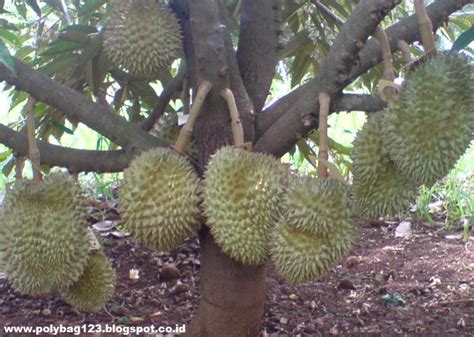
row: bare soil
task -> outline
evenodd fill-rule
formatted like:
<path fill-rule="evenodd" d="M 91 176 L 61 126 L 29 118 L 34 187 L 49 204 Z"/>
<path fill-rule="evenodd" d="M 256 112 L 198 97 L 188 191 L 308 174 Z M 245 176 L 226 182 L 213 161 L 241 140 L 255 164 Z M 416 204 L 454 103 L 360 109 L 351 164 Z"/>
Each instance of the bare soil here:
<path fill-rule="evenodd" d="M 379 223 L 375 224 L 360 224 L 360 237 L 351 254 L 322 279 L 297 286 L 290 286 L 275 273 L 273 266 L 268 267 L 268 290 L 265 316 L 262 325 L 263 336 L 474 336 L 474 240 L 462 241 L 462 236 L 437 229 L 415 224 L 411 239 L 394 238 L 395 224 Z M 96 324 L 101 323 L 145 326 L 151 324 L 158 326 L 189 323 L 195 313 L 199 297 L 199 247 L 196 239 L 191 239 L 171 253 L 154 252 L 135 243 L 132 238 L 118 238 L 110 235 L 102 239 L 103 246 L 117 273 L 117 282 L 115 294 L 104 310 L 98 313 L 80 313 L 62 301 L 59 296 L 53 295 L 40 299 L 23 296 L 15 292 L 5 278 L 0 279 L 0 326 L 25 325 L 35 326 Z M 98 222 L 97 218 L 117 220 L 118 214 L 113 208 L 108 210 L 95 210 L 90 222 Z M 130 269 L 138 269 L 140 279 L 132 280 L 129 276 Z"/>

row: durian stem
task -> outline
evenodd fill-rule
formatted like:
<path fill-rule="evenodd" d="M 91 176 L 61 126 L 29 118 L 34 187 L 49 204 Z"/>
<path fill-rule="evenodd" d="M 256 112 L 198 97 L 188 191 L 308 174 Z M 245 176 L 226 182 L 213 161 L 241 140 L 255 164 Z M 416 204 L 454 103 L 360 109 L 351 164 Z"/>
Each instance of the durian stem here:
<path fill-rule="evenodd" d="M 405 65 L 410 64 L 414 61 L 413 60 L 409 46 L 407 42 L 403 40 L 400 40 L 398 43 L 398 47 L 401 52 L 403 56 L 404 61 Z"/>
<path fill-rule="evenodd" d="M 418 18 L 418 25 L 422 43 L 425 50 L 426 54 L 431 55 L 436 55 L 437 51 L 436 48 L 436 44 L 433 32 L 433 26 L 431 21 L 426 10 L 423 0 L 415 0 L 414 4 L 416 13 Z"/>
<path fill-rule="evenodd" d="M 178 153 L 183 153 L 184 149 L 191 139 L 193 131 L 194 124 L 201 110 L 201 108 L 208 94 L 212 87 L 211 82 L 207 81 L 202 81 L 199 86 L 198 90 L 186 123 L 180 131 L 179 135 L 174 147 Z"/>
<path fill-rule="evenodd" d="M 395 76 L 393 66 L 391 50 L 389 42 L 388 37 L 384 29 L 378 26 L 374 35 L 378 41 L 381 47 L 383 59 L 383 64 L 384 68 L 383 73 L 383 78 L 388 81 L 395 81 Z"/>
<path fill-rule="evenodd" d="M 319 103 L 320 107 L 319 118 L 319 132 L 320 140 L 319 138 L 318 169 L 318 175 L 319 179 L 325 179 L 329 176 L 327 167 L 325 163 L 328 162 L 329 141 L 328 134 L 328 118 L 331 98 L 329 92 L 319 92 Z"/>
<path fill-rule="evenodd" d="M 240 119 L 239 113 L 236 104 L 235 97 L 230 89 L 227 88 L 222 91 L 221 95 L 225 100 L 227 104 L 229 112 L 231 117 L 232 129 L 234 141 L 234 145 L 238 146 L 242 146 L 244 143 L 244 137 L 243 128 Z"/>
<path fill-rule="evenodd" d="M 35 136 L 35 125 L 34 108 L 37 101 L 32 97 L 30 97 L 27 103 L 26 109 L 27 117 L 27 123 L 26 121 L 29 149 L 29 158 L 32 164 L 33 176 L 33 185 L 37 186 L 41 183 L 42 179 L 41 166 L 40 155 Z"/>

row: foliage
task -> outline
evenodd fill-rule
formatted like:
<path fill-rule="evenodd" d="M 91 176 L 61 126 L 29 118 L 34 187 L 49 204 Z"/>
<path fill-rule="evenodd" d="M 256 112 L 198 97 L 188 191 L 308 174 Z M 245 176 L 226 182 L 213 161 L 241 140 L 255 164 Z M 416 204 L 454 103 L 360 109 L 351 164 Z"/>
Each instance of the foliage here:
<path fill-rule="evenodd" d="M 464 232 L 465 238 L 468 238 L 474 225 L 474 176 L 469 176 L 462 180 L 452 174 L 429 188 L 422 186 L 420 189 L 420 194 L 416 203 L 416 215 L 421 221 L 433 224 L 437 223 L 441 221 L 447 230 L 461 228 Z"/>
<path fill-rule="evenodd" d="M 34 1 L 3 1 L 0 6 L 0 43 L 8 48 L 12 55 L 52 76 L 57 80 L 98 101 L 108 101 L 122 116 L 131 121 L 140 121 L 154 108 L 162 87 L 177 73 L 177 62 L 169 72 L 161 74 L 157 81 L 151 81 L 135 76 L 112 66 L 102 52 L 102 40 L 103 30 L 112 2 L 104 0 L 84 1 L 67 1 L 67 11 L 63 9 L 60 1 L 49 0 L 40 2 Z M 341 27 L 341 23 L 350 16 L 357 2 L 348 0 L 341 1 L 323 0 L 283 0 L 283 27 L 281 59 L 268 102 L 275 100 L 284 92 L 305 82 L 311 77 L 319 74 L 322 63 Z M 75 135 L 78 127 L 77 121 L 67 119 L 63 113 L 39 102 L 36 111 L 39 138 L 46 140 L 61 142 L 69 135 Z M 474 49 L 466 43 L 472 38 L 472 14 L 465 13 L 454 16 L 437 34 L 439 49 L 463 48 L 472 55 Z M 332 143 L 330 158 L 345 177 L 349 179 L 351 165 L 348 154 L 350 146 L 347 142 L 340 142 L 339 133 Z M 317 153 L 316 133 L 301 141 L 291 154 L 295 167 L 311 167 L 308 155 Z M 18 113 L 18 119 L 9 125 L 20 131 L 25 129 L 23 108 L 28 95 L 6 86 L 10 101 L 10 111 Z M 226 14 L 227 25 L 236 42 L 239 31 L 240 0 L 221 0 Z M 377 66 L 353 82 L 347 89 L 358 92 L 374 92 L 374 87 L 381 75 L 381 67 Z M 388 26 L 413 12 L 412 1 L 404 1 L 394 9 L 382 24 Z M 13 158 L 10 152 L 8 156 L 0 155 L 0 164 L 5 174 L 10 174 L 13 168 Z M 97 135 L 97 148 L 106 149 L 104 137 Z M 415 56 L 421 54 L 420 46 L 415 45 L 410 48 Z M 395 67 L 400 70 L 401 56 L 395 53 Z M 176 114 L 174 107 L 181 103 L 172 103 L 166 114 Z M 115 149 L 116 145 L 109 142 L 108 149 Z M 355 133 L 351 128 L 345 128 L 350 132 Z"/>

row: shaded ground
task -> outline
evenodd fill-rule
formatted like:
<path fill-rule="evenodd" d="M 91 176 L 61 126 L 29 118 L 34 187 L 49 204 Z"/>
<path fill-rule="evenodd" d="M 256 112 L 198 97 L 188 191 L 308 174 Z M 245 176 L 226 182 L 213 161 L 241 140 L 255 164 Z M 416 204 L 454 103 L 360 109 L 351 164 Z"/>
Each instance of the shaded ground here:
<path fill-rule="evenodd" d="M 377 225 L 361 225 L 360 238 L 351 255 L 325 277 L 319 281 L 293 287 L 277 276 L 271 265 L 269 269 L 267 307 L 263 328 L 263 336 L 414 336 L 474 336 L 474 239 L 464 243 L 460 237 L 420 226 L 415 226 L 413 236 L 407 240 L 393 237 L 394 225 L 382 223 Z M 5 279 L 0 279 L 0 326 L 18 325 L 45 326 L 50 324 L 77 325 L 93 323 L 111 323 L 129 325 L 172 325 L 189 323 L 196 309 L 199 293 L 199 253 L 197 241 L 191 239 L 171 253 L 156 253 L 142 247 L 129 238 L 116 238 L 109 236 L 102 240 L 106 252 L 117 272 L 118 280 L 114 297 L 107 305 L 106 309 L 96 314 L 85 314 L 75 311 L 55 295 L 42 299 L 35 299 L 15 293 Z M 139 269 L 139 279 L 132 281 L 129 277 L 129 269 Z M 102 212 L 102 218 L 116 218 L 115 211 Z"/>

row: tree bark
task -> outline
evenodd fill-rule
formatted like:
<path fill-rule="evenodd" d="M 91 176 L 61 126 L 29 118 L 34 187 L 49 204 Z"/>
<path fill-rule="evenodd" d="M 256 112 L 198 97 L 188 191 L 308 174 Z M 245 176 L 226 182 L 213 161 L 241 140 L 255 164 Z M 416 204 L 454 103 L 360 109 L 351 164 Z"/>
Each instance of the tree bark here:
<path fill-rule="evenodd" d="M 192 337 L 256 337 L 260 335 L 262 317 L 263 319 L 266 288 L 265 281 L 266 277 L 265 266 L 252 266 L 244 265 L 233 260 L 223 253 L 214 241 L 208 230 L 204 229 L 200 234 L 200 243 L 201 265 L 200 275 L 201 289 L 201 298 L 198 311 L 186 335 Z"/>
<path fill-rule="evenodd" d="M 252 136 L 254 126 L 252 120 L 253 107 L 249 100 L 236 66 L 235 56 L 231 45 L 226 47 L 225 39 L 227 32 L 219 17 L 218 5 L 216 0 L 175 1 L 181 16 L 185 40 L 185 52 L 190 74 L 190 83 L 195 91 L 201 81 L 210 81 L 213 86 L 207 97 L 195 125 L 194 132 L 195 142 L 198 148 L 198 162 L 202 173 L 211 155 L 223 146 L 232 145 L 233 140 L 229 111 L 221 95 L 222 89 L 229 88 L 234 90 L 246 135 Z M 194 337 L 257 337 L 260 333 L 260 325 L 264 310 L 265 286 L 265 266 L 253 267 L 244 265 L 233 260 L 221 251 L 210 234 L 208 229 L 205 225 L 199 234 L 201 254 L 201 298 L 197 314 L 188 328 L 186 335 Z"/>

